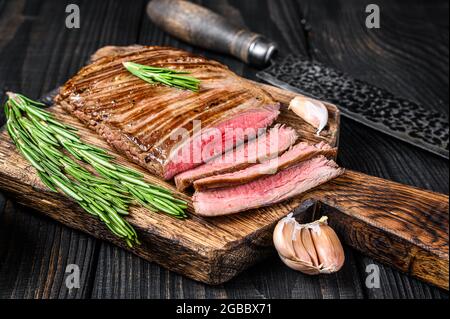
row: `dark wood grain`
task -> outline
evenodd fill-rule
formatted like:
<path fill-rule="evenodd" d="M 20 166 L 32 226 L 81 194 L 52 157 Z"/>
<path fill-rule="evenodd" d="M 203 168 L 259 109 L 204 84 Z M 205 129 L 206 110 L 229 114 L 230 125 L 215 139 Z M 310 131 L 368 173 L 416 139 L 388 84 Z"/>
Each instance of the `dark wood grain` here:
<path fill-rule="evenodd" d="M 338 68 L 353 76 L 388 89 L 402 96 L 418 101 L 443 112 L 448 112 L 448 1 L 381 1 L 377 2 L 381 9 L 382 25 L 380 29 L 367 30 L 364 25 L 366 15 L 364 11 L 366 3 L 362 1 L 334 1 L 330 3 L 323 1 L 296 1 L 299 5 L 305 21 L 306 36 L 308 40 L 310 57 Z M 341 141 L 339 161 L 349 168 L 373 175 L 442 193 L 448 194 L 448 162 L 351 121 L 343 117 L 341 127 Z M 367 296 L 372 298 L 428 298 L 444 296 L 438 291 L 386 268 L 381 267 L 382 272 L 390 275 L 382 277 L 380 289 L 364 289 Z M 366 265 L 374 262 L 368 258 L 359 258 L 360 273 L 364 274 Z"/>
<path fill-rule="evenodd" d="M 369 39 L 360 33 L 369 31 L 361 26 L 365 18 L 363 7 L 368 3 L 361 1 L 251 0 L 195 0 L 232 20 L 277 41 L 282 50 L 308 55 L 339 68 L 355 76 L 386 87 L 408 97 L 413 97 L 444 112 L 448 112 L 448 1 L 378 1 L 382 11 L 382 29 L 373 31 L 379 44 L 390 43 L 388 50 L 357 49 Z M 65 1 L 0 0 L 0 88 L 20 91 L 36 97 L 60 84 L 76 71 L 99 46 L 109 44 L 164 44 L 191 50 L 227 64 L 237 73 L 253 79 L 255 70 L 234 59 L 208 51 L 198 50 L 168 36 L 149 22 L 144 13 L 145 1 L 134 0 L 131 7 L 127 1 L 70 1 L 80 5 L 82 13 L 82 29 L 70 30 L 63 27 Z M 166 298 L 183 295 L 201 298 L 245 297 L 321 298 L 449 298 L 446 293 L 381 264 L 381 288 L 369 289 L 365 287 L 366 266 L 377 262 L 346 248 L 346 265 L 342 271 L 330 277 L 309 277 L 289 270 L 274 257 L 244 273 L 228 284 L 212 288 L 197 283 L 138 258 L 110 244 L 100 243 L 98 259 L 92 259 L 90 265 L 96 271 L 87 290 L 93 289 L 93 296 L 120 296 Z M 340 163 L 349 168 L 403 183 L 448 194 L 448 162 L 399 142 L 344 118 L 341 127 Z M 16 290 L 34 290 L 32 272 L 2 263 L 2 278 L 19 276 L 30 279 L 17 281 Z M 22 208 L 20 214 L 29 219 L 39 218 L 41 224 L 34 221 L 23 231 L 32 233 L 41 225 L 58 225 L 51 221 Z M 55 287 L 64 285 L 54 269 L 48 277 Z M 0 289 L 7 292 L 0 297 L 11 297 L 12 286 L 5 287 L 2 280 Z M 45 258 L 44 251 L 29 251 L 35 260 Z M 61 243 L 61 249 L 69 249 L 65 245 L 73 246 L 75 242 Z M 11 246 L 12 255 L 21 251 Z M 83 255 L 82 250 L 76 250 L 77 257 Z M 30 71 L 29 76 L 24 70 L 25 65 Z M 72 234 L 79 232 L 65 229 Z M 134 280 L 138 274 L 142 280 Z M 417 44 L 411 45 L 412 37 Z M 7 231 L 2 227 L 0 233 Z M 33 244 L 26 241 L 25 246 Z"/>
<path fill-rule="evenodd" d="M 85 235 L 51 222 L 50 220 L 34 214 L 32 210 L 21 207 L 7 199 L 6 208 L 1 215 L 0 232 L 1 239 L 0 250 L 1 259 L 0 264 L 0 298 L 82 298 L 89 295 L 89 290 L 83 289 L 69 291 L 65 285 L 65 266 L 73 262 L 82 266 L 81 280 L 85 283 L 90 281 L 95 240 Z M 64 54 L 65 41 L 56 30 L 60 30 L 65 18 L 57 14 L 64 9 L 64 5 L 55 1 L 51 2 L 29 1 L 2 1 L 0 7 L 0 83 L 2 93 L 6 90 L 17 90 L 36 97 L 42 94 L 45 88 L 55 86 L 59 75 L 67 77 L 69 64 L 65 63 L 65 74 L 59 70 L 60 61 L 55 61 L 56 57 Z M 45 18 L 39 15 L 43 11 L 54 18 L 47 21 L 50 23 L 42 23 Z M 79 56 L 72 56 L 71 59 L 83 59 Z"/>
<path fill-rule="evenodd" d="M 2 224 L 0 232 L 0 254 L 1 258 L 0 271 L 0 298 L 85 298 L 90 295 L 89 286 L 93 272 L 92 265 L 95 252 L 95 241 L 87 235 L 76 232 L 56 224 L 28 209 L 27 211 L 11 201 L 7 201 L 6 206 L 2 214 Z M 80 267 L 80 289 L 68 289 L 65 284 L 66 274 L 66 266 L 73 263 Z"/>
<path fill-rule="evenodd" d="M 363 289 L 357 275 L 358 271 L 358 266 L 354 261 L 352 249 L 346 249 L 346 256 L 348 261 L 338 274 L 320 278 L 307 276 L 294 271 L 284 266 L 277 256 L 273 256 L 238 276 L 227 284 L 215 286 L 204 285 L 164 269 L 135 257 L 107 243 L 103 243 L 99 260 L 102 266 L 97 268 L 96 278 L 92 298 L 158 298 L 169 299 L 192 298 L 229 298 L 239 300 L 245 298 L 263 299 L 278 298 L 300 298 L 304 299 L 323 298 L 364 298 Z M 140 284 L 135 284 L 138 279 Z"/>
<path fill-rule="evenodd" d="M 358 262 L 363 275 L 361 278 L 366 293 L 366 297 L 370 299 L 448 299 L 448 293 L 429 285 L 423 284 L 423 282 L 413 279 L 408 275 L 396 271 L 389 267 L 384 266 L 378 263 L 374 260 L 368 257 L 356 253 L 356 259 Z M 364 283 L 365 282 L 367 273 L 365 271 L 368 265 L 372 266 L 375 265 L 379 267 L 380 273 L 380 288 L 367 288 Z"/>
<path fill-rule="evenodd" d="M 0 86 L 2 93 L 7 90 L 18 91 L 36 98 L 56 87 L 64 81 L 86 62 L 99 43 L 125 44 L 127 40 L 137 34 L 140 21 L 133 18 L 139 15 L 146 4 L 142 1 L 140 6 L 128 6 L 120 9 L 120 1 L 77 1 L 83 14 L 84 28 L 77 30 L 66 29 L 64 24 L 66 3 L 62 1 L 20 1 L 1 1 L 0 6 Z M 1 213 L 0 233 L 2 240 L 0 247 L 0 255 L 5 257 L 0 260 L 0 298 L 86 298 L 90 296 L 95 271 L 98 249 L 97 241 L 91 237 L 84 234 L 62 226 L 8 200 L 7 210 Z M 70 290 L 65 286 L 65 270 L 67 264 L 76 264 L 80 266 L 82 288 Z M 109 10 L 111 15 L 98 14 Z M 4 116 L 0 111 L 0 124 Z M 105 35 L 104 28 L 109 30 Z"/>
<path fill-rule="evenodd" d="M 449 46 L 448 15 L 449 3 L 444 1 L 403 1 L 378 1 L 377 4 L 380 8 L 382 24 L 380 29 L 368 29 L 365 25 L 366 14 L 365 10 L 367 3 L 359 0 L 339 0 L 332 3 L 309 0 L 299 2 L 307 22 L 307 35 L 309 40 L 311 57 L 348 73 L 355 77 L 377 85 L 399 95 L 418 102 L 436 110 L 448 113 L 448 75 L 445 71 L 448 67 L 448 50 Z M 404 10 L 407 4 L 409 10 Z"/>
<path fill-rule="evenodd" d="M 448 290 L 449 265 L 448 246 L 448 239 L 449 203 L 447 195 L 422 190 L 355 172 L 347 171 L 343 176 L 310 193 L 307 197 L 316 199 L 323 204 L 322 213 L 330 218 L 330 224 L 338 233 L 343 241 L 362 252 L 386 264 L 391 265 L 414 277 Z"/>

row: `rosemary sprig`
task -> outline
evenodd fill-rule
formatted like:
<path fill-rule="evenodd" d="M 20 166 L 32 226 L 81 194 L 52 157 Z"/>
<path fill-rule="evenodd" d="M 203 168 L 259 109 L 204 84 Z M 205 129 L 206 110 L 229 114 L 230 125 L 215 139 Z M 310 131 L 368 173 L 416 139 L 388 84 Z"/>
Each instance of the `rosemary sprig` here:
<path fill-rule="evenodd" d="M 88 213 L 97 217 L 107 226 L 114 235 L 125 240 L 129 246 L 139 242 L 135 231 L 132 227 L 121 215 L 128 215 L 129 207 L 134 201 L 138 203 L 152 211 L 160 211 L 178 218 L 186 217 L 185 210 L 187 206 L 184 201 L 174 198 L 169 190 L 145 182 L 142 174 L 136 171 L 113 162 L 113 156 L 109 155 L 107 151 L 81 141 L 74 128 L 59 122 L 52 114 L 42 109 L 43 104 L 33 101 L 20 94 L 8 93 L 9 98 L 4 107 L 7 120 L 7 131 L 23 156 L 35 167 L 42 182 L 50 189 L 55 192 L 59 190 L 76 201 Z M 87 163 L 97 175 L 82 166 L 79 162 Z"/>
<path fill-rule="evenodd" d="M 189 72 L 172 70 L 172 69 L 154 67 L 150 66 L 142 65 L 137 63 L 131 62 L 124 62 L 123 65 L 129 72 L 143 80 L 151 84 L 158 83 L 166 84 L 165 85 L 182 89 L 186 89 L 191 90 L 195 92 L 199 91 L 200 80 L 196 79 L 195 77 L 183 75 L 185 74 L 189 74 Z"/>

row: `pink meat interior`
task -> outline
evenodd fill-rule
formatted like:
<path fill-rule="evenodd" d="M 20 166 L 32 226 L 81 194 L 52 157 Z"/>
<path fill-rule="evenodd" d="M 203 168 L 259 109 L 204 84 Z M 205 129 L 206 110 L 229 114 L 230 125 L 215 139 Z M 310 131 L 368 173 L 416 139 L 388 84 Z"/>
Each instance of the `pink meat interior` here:
<path fill-rule="evenodd" d="M 276 157 L 292 146 L 298 136 L 294 129 L 284 126 L 277 125 L 267 133 L 242 145 L 231 151 L 227 151 L 221 156 L 217 157 L 206 163 L 198 167 L 180 174 L 175 177 L 175 181 L 178 189 L 183 190 L 189 186 L 194 181 L 198 179 L 242 169 L 256 163 L 261 162 Z"/>
<path fill-rule="evenodd" d="M 186 171 L 202 164 L 203 163 L 244 142 L 246 138 L 242 133 L 251 131 L 256 132 L 269 126 L 275 121 L 279 114 L 279 105 L 271 105 L 256 109 L 248 110 L 220 123 L 214 127 L 214 130 L 210 129 L 203 130 L 199 135 L 188 140 L 184 144 L 176 153 L 171 156 L 164 170 L 164 178 L 167 180 L 180 173 Z M 221 136 L 215 136 L 217 132 Z"/>
<path fill-rule="evenodd" d="M 203 216 L 216 216 L 229 214 L 274 204 L 303 193 L 336 177 L 343 173 L 344 170 L 339 168 L 335 162 L 323 156 L 320 156 L 281 171 L 276 174 L 260 178 L 252 182 L 233 187 L 210 190 L 195 193 L 193 199 L 196 213 Z"/>

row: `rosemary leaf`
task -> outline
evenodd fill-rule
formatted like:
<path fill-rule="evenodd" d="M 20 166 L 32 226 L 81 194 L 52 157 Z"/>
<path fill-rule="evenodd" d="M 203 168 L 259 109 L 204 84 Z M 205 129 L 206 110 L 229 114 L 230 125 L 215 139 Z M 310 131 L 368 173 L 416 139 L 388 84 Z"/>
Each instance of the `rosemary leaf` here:
<path fill-rule="evenodd" d="M 124 62 L 123 65 L 128 71 L 137 77 L 149 83 L 153 84 L 157 82 L 172 87 L 191 90 L 195 92 L 199 91 L 200 80 L 197 79 L 191 76 L 186 76 L 183 74 L 189 74 L 189 72 L 183 71 L 179 71 L 165 68 L 161 68 L 143 65 L 137 63 L 131 62 Z"/>
<path fill-rule="evenodd" d="M 129 207 L 133 202 L 137 202 L 151 211 L 159 211 L 178 218 L 185 218 L 187 204 L 183 201 L 174 197 L 169 190 L 156 185 L 148 184 L 140 172 L 113 162 L 114 157 L 105 150 L 81 141 L 74 128 L 59 122 L 52 114 L 42 109 L 43 104 L 32 100 L 19 94 L 8 93 L 9 98 L 4 106 L 7 119 L 7 130 L 13 141 L 20 152 L 36 169 L 41 181 L 51 190 L 56 192 L 59 190 L 75 200 L 87 213 L 100 219 L 113 234 L 122 239 L 130 246 L 139 243 L 136 232 L 133 228 L 122 216 L 128 214 Z M 181 77 L 176 74 L 185 74 L 185 72 L 146 67 L 144 72 L 147 76 L 154 72 L 165 81 L 192 87 L 200 82 L 192 77 Z M 80 165 L 82 161 L 94 169 L 97 175 Z"/>
<path fill-rule="evenodd" d="M 82 201 L 83 199 L 68 185 L 63 182 L 59 177 L 55 176 L 51 176 L 50 178 L 54 184 L 55 184 L 65 193 L 69 196 L 78 201 Z"/>
<path fill-rule="evenodd" d="M 57 190 L 52 184 L 45 174 L 39 171 L 37 173 L 41 180 L 48 188 L 54 192 L 57 192 Z"/>

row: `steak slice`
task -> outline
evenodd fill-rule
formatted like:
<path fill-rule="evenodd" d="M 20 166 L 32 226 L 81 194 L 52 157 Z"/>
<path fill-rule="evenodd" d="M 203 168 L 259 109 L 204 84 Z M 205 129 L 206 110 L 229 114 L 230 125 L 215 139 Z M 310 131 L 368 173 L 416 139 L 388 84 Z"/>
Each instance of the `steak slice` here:
<path fill-rule="evenodd" d="M 260 163 L 272 158 L 278 156 L 294 144 L 298 137 L 294 129 L 283 126 L 277 125 L 268 132 L 238 147 L 232 151 L 225 152 L 222 156 L 217 157 L 206 163 L 196 168 L 183 172 L 175 177 L 175 182 L 178 189 L 182 191 L 191 186 L 194 181 L 211 176 L 241 170 L 256 163 Z"/>
<path fill-rule="evenodd" d="M 256 109 L 252 109 L 238 114 L 230 119 L 216 125 L 214 128 L 204 129 L 197 135 L 190 139 L 188 143 L 184 143 L 178 148 L 174 149 L 172 156 L 166 166 L 166 172 L 164 178 L 169 179 L 181 172 L 191 169 L 220 155 L 227 151 L 232 151 L 235 146 L 239 146 L 248 139 L 252 139 L 256 137 L 260 131 L 264 130 L 274 122 L 279 113 L 278 105 L 273 106 L 266 106 Z"/>
<path fill-rule="evenodd" d="M 101 49 L 94 55 L 92 63 L 84 67 L 62 87 L 55 101 L 103 137 L 131 160 L 146 168 L 152 173 L 168 179 L 179 173 L 197 166 L 228 149 L 245 141 L 246 137 L 241 135 L 240 130 L 255 130 L 262 129 L 272 124 L 279 114 L 279 104 L 266 92 L 254 84 L 236 75 L 224 65 L 184 51 L 166 47 L 132 46 L 130 47 L 108 47 Z M 150 84 L 130 74 L 121 64 L 130 61 L 146 65 L 187 71 L 200 80 L 200 89 L 198 93 L 157 84 Z M 195 126 L 201 121 L 201 131 Z"/>
<path fill-rule="evenodd" d="M 315 145 L 311 145 L 305 142 L 301 142 L 279 157 L 270 160 L 260 164 L 254 165 L 239 171 L 200 179 L 194 182 L 194 186 L 196 190 L 201 190 L 240 185 L 277 172 L 294 165 L 317 156 L 322 155 L 328 158 L 332 158 L 336 157 L 337 149 L 327 144 L 322 142 Z"/>
<path fill-rule="evenodd" d="M 196 192 L 193 197 L 195 211 L 198 215 L 210 217 L 236 213 L 281 202 L 295 196 L 303 193 L 328 181 L 342 174 L 344 169 L 339 168 L 333 160 L 329 160 L 324 156 L 319 156 L 283 170 L 274 175 L 269 175 L 239 186 L 202 191 Z"/>

